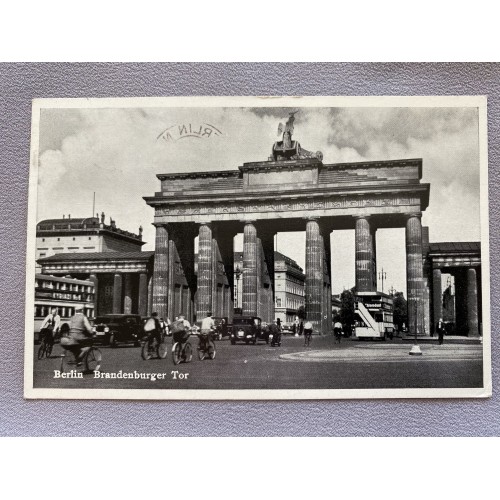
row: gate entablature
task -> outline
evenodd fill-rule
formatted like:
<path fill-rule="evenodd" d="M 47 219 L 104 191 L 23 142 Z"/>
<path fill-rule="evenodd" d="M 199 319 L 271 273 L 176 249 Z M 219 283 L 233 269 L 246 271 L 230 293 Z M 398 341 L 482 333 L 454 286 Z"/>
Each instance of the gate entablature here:
<path fill-rule="evenodd" d="M 246 163 L 236 171 L 196 172 L 158 175 L 162 190 L 153 196 L 144 198 L 147 203 L 155 208 L 155 223 L 194 222 L 198 223 L 208 219 L 216 221 L 235 221 L 247 219 L 290 219 L 313 214 L 318 217 L 405 214 L 421 212 L 428 207 L 430 186 L 420 182 L 422 173 L 422 159 L 349 163 L 325 165 L 317 159 L 300 159 L 287 161 L 270 161 Z"/>

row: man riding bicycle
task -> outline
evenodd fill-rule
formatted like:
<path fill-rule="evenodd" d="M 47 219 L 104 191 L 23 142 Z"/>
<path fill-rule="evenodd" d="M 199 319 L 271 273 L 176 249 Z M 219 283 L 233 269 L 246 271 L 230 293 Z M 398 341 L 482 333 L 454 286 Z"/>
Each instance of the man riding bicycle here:
<path fill-rule="evenodd" d="M 190 323 L 186 320 L 184 315 L 181 314 L 170 326 L 170 331 L 171 331 L 173 343 L 179 342 L 182 344 L 186 343 L 189 338 L 190 334 L 191 327 Z"/>
<path fill-rule="evenodd" d="M 145 328 L 148 334 L 148 346 L 152 346 L 155 339 L 157 340 L 157 344 L 160 345 L 163 339 L 162 336 L 162 327 L 158 318 L 158 312 L 152 312 L 150 319 L 146 323 Z M 154 324 L 154 328 L 149 328 L 148 325 L 152 320 Z"/>
<path fill-rule="evenodd" d="M 83 313 L 83 306 L 77 306 L 75 309 L 75 313 L 71 318 L 69 324 L 69 331 L 67 336 L 61 339 L 61 346 L 65 349 L 73 353 L 77 365 L 81 364 L 80 358 L 83 348 L 89 346 L 93 335 L 92 328 L 88 319 Z"/>
<path fill-rule="evenodd" d="M 212 312 L 209 312 L 206 318 L 202 319 L 201 328 L 198 349 L 204 349 L 212 339 L 212 334 L 215 328 L 215 323 L 212 317 Z"/>

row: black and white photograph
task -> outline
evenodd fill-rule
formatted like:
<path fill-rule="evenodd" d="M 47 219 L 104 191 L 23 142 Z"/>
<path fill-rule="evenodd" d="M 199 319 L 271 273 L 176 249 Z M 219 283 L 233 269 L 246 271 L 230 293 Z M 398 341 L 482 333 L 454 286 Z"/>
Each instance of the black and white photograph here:
<path fill-rule="evenodd" d="M 450 398 L 491 396 L 487 144 L 486 97 L 380 97 L 210 97 L 43 99 L 33 100 L 27 254 L 24 395 L 31 399 L 263 399 Z"/>

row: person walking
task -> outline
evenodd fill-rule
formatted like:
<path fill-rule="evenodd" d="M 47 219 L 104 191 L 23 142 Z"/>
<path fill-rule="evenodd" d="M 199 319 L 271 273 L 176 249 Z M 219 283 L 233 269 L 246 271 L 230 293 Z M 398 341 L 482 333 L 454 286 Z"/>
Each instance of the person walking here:
<path fill-rule="evenodd" d="M 304 346 L 309 346 L 311 339 L 312 335 L 313 327 L 312 323 L 310 321 L 306 321 L 304 325 Z"/>
<path fill-rule="evenodd" d="M 444 341 L 444 334 L 445 332 L 443 320 L 444 319 L 440 318 L 437 324 L 436 331 L 438 335 L 438 339 L 439 345 L 442 345 Z"/>
<path fill-rule="evenodd" d="M 336 342 L 340 344 L 341 340 L 342 330 L 342 325 L 338 319 L 337 319 L 335 323 L 334 324 L 334 332 L 336 340 Z"/>

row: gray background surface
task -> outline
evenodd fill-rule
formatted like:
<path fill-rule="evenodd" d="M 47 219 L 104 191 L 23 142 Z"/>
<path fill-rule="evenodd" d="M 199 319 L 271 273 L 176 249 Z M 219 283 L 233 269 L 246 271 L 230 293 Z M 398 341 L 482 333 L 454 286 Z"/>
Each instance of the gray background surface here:
<path fill-rule="evenodd" d="M 59 435 L 161 436 L 210 435 L 365 436 L 498 436 L 500 429 L 500 398 L 498 394 L 499 343 L 497 333 L 499 321 L 499 300 L 491 299 L 492 335 L 493 398 L 486 400 L 438 400 L 230 402 L 24 401 L 23 396 L 23 369 L 25 290 L 25 259 L 31 108 L 31 99 L 46 97 L 121 97 L 187 95 L 488 95 L 491 296 L 498 297 L 500 282 L 497 276 L 500 253 L 498 233 L 500 202 L 499 178 L 500 68 L 499 64 L 325 64 L 197 64 L 193 63 L 165 64 L 45 64 L 0 64 L 0 149 L 1 187 L 0 250 L 1 254 L 0 295 L 3 307 L 0 317 L 0 435 L 21 436 Z"/>

